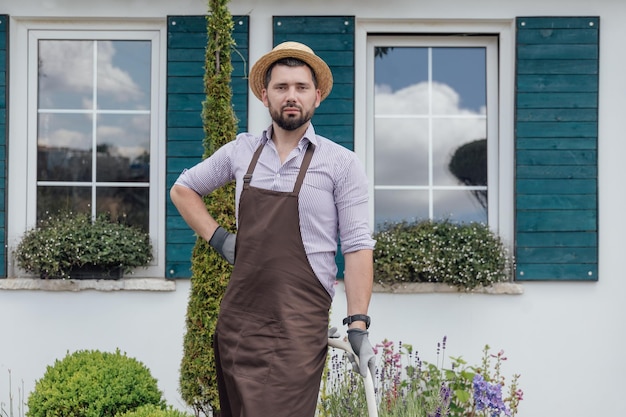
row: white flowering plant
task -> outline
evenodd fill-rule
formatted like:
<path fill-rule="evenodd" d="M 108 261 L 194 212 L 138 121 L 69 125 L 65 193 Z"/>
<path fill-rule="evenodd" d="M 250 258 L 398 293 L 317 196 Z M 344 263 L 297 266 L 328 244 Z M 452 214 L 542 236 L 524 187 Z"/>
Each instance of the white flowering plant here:
<path fill-rule="evenodd" d="M 39 221 L 36 227 L 27 231 L 15 249 L 14 254 L 18 266 L 28 272 L 37 274 L 42 278 L 70 278 L 72 271 L 78 268 L 95 268 L 105 271 L 120 269 L 125 273 L 129 273 L 136 267 L 147 266 L 153 258 L 153 251 L 149 235 L 138 227 L 114 221 L 105 214 L 99 214 L 93 219 L 86 213 L 61 212 L 55 215 L 50 215 Z"/>
<path fill-rule="evenodd" d="M 404 222 L 387 224 L 374 234 L 377 244 L 374 252 L 375 274 L 377 281 L 382 284 L 391 284 L 415 282 L 434 282 L 445 283 L 465 291 L 481 286 L 487 286 L 500 282 L 510 281 L 513 261 L 508 249 L 497 234 L 491 231 L 487 225 L 478 222 L 466 223 L 454 223 L 448 220 L 440 221 Z"/>

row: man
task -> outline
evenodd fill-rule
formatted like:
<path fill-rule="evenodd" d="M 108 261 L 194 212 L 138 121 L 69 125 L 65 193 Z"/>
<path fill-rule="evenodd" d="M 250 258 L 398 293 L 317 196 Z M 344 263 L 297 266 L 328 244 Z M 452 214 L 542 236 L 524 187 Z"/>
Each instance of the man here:
<path fill-rule="evenodd" d="M 314 415 L 327 348 L 328 316 L 334 291 L 336 273 L 335 254 L 339 237 L 345 260 L 344 278 L 347 300 L 348 339 L 361 361 L 360 374 L 375 369 L 373 352 L 366 329 L 369 325 L 368 309 L 373 281 L 373 242 L 368 223 L 367 178 L 354 153 L 316 134 L 310 121 L 316 109 L 331 91 L 333 81 L 330 69 L 308 46 L 294 42 L 287 42 L 277 46 L 257 62 L 250 71 L 250 88 L 269 110 L 273 123 L 261 136 L 243 133 L 196 166 L 183 172 L 171 190 L 172 201 L 191 228 L 234 266 L 229 284 L 221 304 L 214 344 L 222 417 L 310 417 Z M 232 180 L 236 180 L 237 235 L 222 229 L 207 211 L 201 198 Z"/>

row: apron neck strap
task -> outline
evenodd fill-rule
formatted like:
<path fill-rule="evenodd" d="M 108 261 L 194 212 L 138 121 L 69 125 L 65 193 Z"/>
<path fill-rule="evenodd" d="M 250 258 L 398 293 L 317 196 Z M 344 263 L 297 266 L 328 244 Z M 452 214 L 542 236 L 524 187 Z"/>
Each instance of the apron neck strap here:
<path fill-rule="evenodd" d="M 250 183 L 252 178 L 252 174 L 265 144 L 261 143 L 253 155 L 252 159 L 250 163 L 247 171 L 243 178 L 244 182 L 244 188 L 248 187 Z"/>
<path fill-rule="evenodd" d="M 303 158 L 298 176 L 294 186 L 293 193 L 298 194 L 300 190 L 303 183 L 304 177 L 308 168 L 310 164 L 315 146 L 313 143 L 309 142 Z M 257 149 L 253 155 L 252 159 L 250 163 L 247 171 L 243 178 L 244 184 L 244 188 L 248 188 L 250 184 L 252 178 L 252 174 L 265 144 L 261 144 Z"/>
<path fill-rule="evenodd" d="M 310 164 L 315 146 L 313 143 L 309 142 L 303 160 L 301 164 L 300 171 L 293 189 L 293 194 L 299 194 L 300 189 L 303 183 L 304 178 Z"/>

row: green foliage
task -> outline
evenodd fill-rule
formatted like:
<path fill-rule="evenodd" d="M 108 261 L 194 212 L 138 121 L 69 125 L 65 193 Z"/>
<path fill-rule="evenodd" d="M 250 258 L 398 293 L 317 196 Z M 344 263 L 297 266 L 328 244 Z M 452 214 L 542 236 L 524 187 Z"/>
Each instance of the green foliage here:
<path fill-rule="evenodd" d="M 507 249 L 499 237 L 492 232 L 486 225 L 479 223 L 456 224 L 449 221 L 420 221 L 422 222 L 389 224 L 373 235 L 377 242 L 374 254 L 375 275 L 380 283 L 387 284 L 415 282 L 437 282 L 449 284 L 463 290 L 470 290 L 479 286 L 487 286 L 499 282 L 509 281 L 511 276 L 512 261 Z"/>
<path fill-rule="evenodd" d="M 184 337 L 184 353 L 181 365 L 180 383 L 182 398 L 194 409 L 196 414 L 210 415 L 212 409 L 214 417 L 219 415 L 219 400 L 213 351 L 213 339 L 221 300 L 227 285 L 232 269 L 204 240 L 199 238 L 193 250 L 192 265 L 191 292 L 186 315 L 186 333 Z M 235 138 L 237 130 L 237 121 L 232 106 L 231 73 L 232 75 L 231 50 L 235 44 L 232 37 L 233 25 L 232 17 L 227 6 L 229 0 L 209 0 L 209 13 L 207 20 L 208 42 L 206 50 L 205 71 L 204 79 L 206 98 L 203 104 L 202 116 L 205 134 L 203 158 L 210 156 L 214 151 Z M 236 231 L 234 199 L 234 183 L 217 190 L 205 198 L 207 209 L 221 226 L 232 232 Z"/>
<path fill-rule="evenodd" d="M 166 408 L 165 407 L 149 404 L 140 407 L 134 410 L 120 413 L 115 417 L 191 417 L 191 415 L 178 410 L 173 409 L 171 406 Z"/>
<path fill-rule="evenodd" d="M 48 366 L 43 377 L 36 384 L 28 399 L 28 417 L 112 417 L 119 413 L 135 409 L 141 405 L 152 404 L 161 407 L 165 406 L 161 393 L 158 388 L 156 379 L 152 377 L 149 370 L 140 362 L 123 354 L 118 350 L 114 353 L 102 352 L 95 350 L 81 350 L 67 355 L 61 360 L 56 360 L 53 366 Z"/>
<path fill-rule="evenodd" d="M 217 321 L 217 315 L 222 297 L 228 283 L 232 268 L 204 241 L 199 239 L 193 251 L 192 266 L 191 292 L 187 309 L 186 322 L 186 332 L 184 338 L 184 354 L 182 360 L 180 374 L 180 387 L 182 398 L 198 412 L 208 415 L 211 408 L 219 408 L 214 356 L 213 351 L 213 338 Z"/>
<path fill-rule="evenodd" d="M 128 274 L 134 268 L 147 265 L 153 257 L 149 235 L 137 227 L 111 221 L 105 214 L 98 215 L 93 221 L 87 213 L 61 212 L 41 220 L 37 226 L 24 234 L 14 253 L 18 264 L 24 270 L 38 274 L 43 278 L 69 278 L 71 269 L 87 266 L 95 266 L 108 270 L 121 267 Z"/>
<path fill-rule="evenodd" d="M 209 7 L 210 11 L 207 21 L 208 41 L 206 50 L 204 83 L 206 97 L 203 103 L 202 115 L 205 134 L 204 147 L 204 158 L 210 156 L 213 152 L 224 144 L 234 139 L 237 131 L 237 121 L 232 104 L 232 96 L 231 77 L 233 69 L 231 61 L 231 51 L 235 45 L 232 35 L 234 23 L 227 6 L 230 0 L 209 0 Z"/>
<path fill-rule="evenodd" d="M 422 362 L 411 345 L 405 344 L 396 348 L 394 343 L 386 340 L 376 346 L 377 356 L 377 372 L 374 380 L 379 417 L 488 417 L 515 416 L 524 393 L 518 386 L 519 374 L 514 374 L 508 387 L 502 371 L 502 363 L 507 360 L 502 351 L 492 355 L 489 346 L 484 346 L 482 364 L 472 367 L 460 357 L 451 357 L 450 367 L 444 366 L 446 338 L 437 345 L 437 363 Z M 318 411 L 318 417 L 347 417 L 368 415 L 362 378 L 352 370 L 352 366 L 343 354 L 339 355 L 332 349 L 327 362 L 327 369 L 323 376 Z M 486 386 L 490 389 L 487 394 L 481 389 Z"/>

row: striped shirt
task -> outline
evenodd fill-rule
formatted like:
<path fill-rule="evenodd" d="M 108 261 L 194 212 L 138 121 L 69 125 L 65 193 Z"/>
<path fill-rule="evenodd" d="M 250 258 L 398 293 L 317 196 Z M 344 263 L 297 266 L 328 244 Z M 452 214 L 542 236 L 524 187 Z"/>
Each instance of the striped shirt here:
<path fill-rule="evenodd" d="M 368 180 L 361 164 L 353 152 L 323 137 L 316 135 L 311 123 L 303 137 L 282 164 L 275 146 L 270 139 L 272 126 L 259 137 L 248 133 L 239 134 L 236 139 L 226 144 L 209 157 L 193 167 L 182 172 L 175 183 L 191 189 L 203 196 L 232 181 L 236 180 L 236 209 L 238 217 L 239 200 L 243 186 L 243 178 L 246 173 L 254 152 L 261 144 L 265 145 L 253 173 L 251 186 L 282 192 L 292 191 L 309 141 L 315 145 L 315 150 L 299 195 L 300 228 L 305 251 L 311 267 L 326 290 L 333 297 L 337 271 L 335 260 L 338 238 L 341 243 L 341 250 L 343 254 L 365 249 L 373 249 L 375 245 L 368 222 Z"/>

